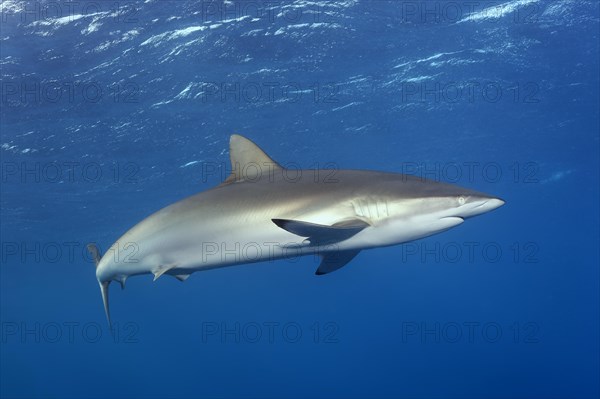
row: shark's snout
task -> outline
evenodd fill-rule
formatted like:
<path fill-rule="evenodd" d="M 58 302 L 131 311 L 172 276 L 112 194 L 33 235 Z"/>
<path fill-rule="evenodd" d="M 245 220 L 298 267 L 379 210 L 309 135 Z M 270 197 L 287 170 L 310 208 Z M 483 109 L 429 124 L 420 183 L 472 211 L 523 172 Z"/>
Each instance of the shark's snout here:
<path fill-rule="evenodd" d="M 459 208 L 459 212 L 457 216 L 464 218 L 468 218 L 489 212 L 500 207 L 506 203 L 502 199 L 491 197 L 477 197 L 472 197 L 463 205 Z"/>

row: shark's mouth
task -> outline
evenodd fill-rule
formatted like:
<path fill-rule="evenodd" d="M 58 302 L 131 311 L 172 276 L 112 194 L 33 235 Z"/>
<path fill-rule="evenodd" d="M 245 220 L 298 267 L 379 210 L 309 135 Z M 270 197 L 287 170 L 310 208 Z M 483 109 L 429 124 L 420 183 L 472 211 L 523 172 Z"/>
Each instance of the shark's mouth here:
<path fill-rule="evenodd" d="M 488 200 L 487 200 L 483 202 L 474 207 L 473 209 L 477 209 L 482 207 L 488 203 L 490 201 Z"/>
<path fill-rule="evenodd" d="M 463 223 L 464 221 L 465 220 L 461 217 L 457 216 L 449 216 L 445 217 L 439 218 L 438 225 L 440 229 L 437 231 L 444 231 L 451 228 L 459 225 Z"/>
<path fill-rule="evenodd" d="M 443 217 L 439 220 L 452 221 L 454 221 L 460 223 L 464 222 L 465 217 L 455 216 L 446 216 L 448 217 Z"/>

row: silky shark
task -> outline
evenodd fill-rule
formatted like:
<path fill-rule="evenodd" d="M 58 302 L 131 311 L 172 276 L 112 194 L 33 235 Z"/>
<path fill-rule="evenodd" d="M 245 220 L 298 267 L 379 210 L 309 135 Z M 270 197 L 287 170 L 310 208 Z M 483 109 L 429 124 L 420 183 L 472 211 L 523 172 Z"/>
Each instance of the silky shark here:
<path fill-rule="evenodd" d="M 155 280 L 163 275 L 170 275 L 184 282 L 193 272 L 241 264 L 313 254 L 323 258 L 315 274 L 322 275 L 339 269 L 351 261 L 361 250 L 405 243 L 432 235 L 462 224 L 466 218 L 486 213 L 503 205 L 504 201 L 489 195 L 452 185 L 409 175 L 361 170 L 300 170 L 283 168 L 251 141 L 239 135 L 232 135 L 230 139 L 231 175 L 219 186 L 181 200 L 147 217 L 124 234 L 102 256 L 94 243 L 87 245 L 96 265 L 96 272 L 109 325 L 110 319 L 108 296 L 110 282 L 118 281 L 123 289 L 126 279 L 131 275 L 153 274 Z"/>

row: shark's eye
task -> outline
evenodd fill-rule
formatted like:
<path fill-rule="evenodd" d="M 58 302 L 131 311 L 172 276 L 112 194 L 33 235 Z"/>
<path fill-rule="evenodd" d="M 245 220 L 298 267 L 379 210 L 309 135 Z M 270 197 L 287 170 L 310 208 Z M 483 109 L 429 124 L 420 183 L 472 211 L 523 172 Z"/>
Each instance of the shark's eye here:
<path fill-rule="evenodd" d="M 464 196 L 460 196 L 459 195 L 458 200 L 459 205 L 464 205 L 466 201 L 466 198 Z"/>

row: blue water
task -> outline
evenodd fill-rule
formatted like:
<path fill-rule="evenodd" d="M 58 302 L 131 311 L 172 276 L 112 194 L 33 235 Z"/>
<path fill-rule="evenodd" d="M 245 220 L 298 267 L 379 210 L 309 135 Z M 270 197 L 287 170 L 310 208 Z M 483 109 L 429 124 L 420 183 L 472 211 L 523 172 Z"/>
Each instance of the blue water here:
<path fill-rule="evenodd" d="M 594 398 L 599 396 L 599 100 L 598 1 L 511 0 L 491 2 L 324 1 L 220 2 L 150 1 L 140 2 L 2 2 L 1 34 L 2 96 L 0 153 L 2 166 L 1 205 L 1 397 L 215 397 Z M 279 162 L 304 168 L 357 168 L 411 173 L 487 192 L 507 200 L 506 206 L 439 235 L 402 246 L 365 251 L 340 271 L 321 277 L 313 275 L 319 261 L 314 256 L 196 273 L 184 283 L 166 276 L 153 283 L 151 276 L 131 277 L 125 290 L 110 286 L 114 334 L 108 331 L 92 261 L 84 246 L 93 240 L 105 249 L 126 230 L 151 213 L 182 198 L 217 185 L 226 175 L 228 138 L 233 132 L 248 136 Z"/>

